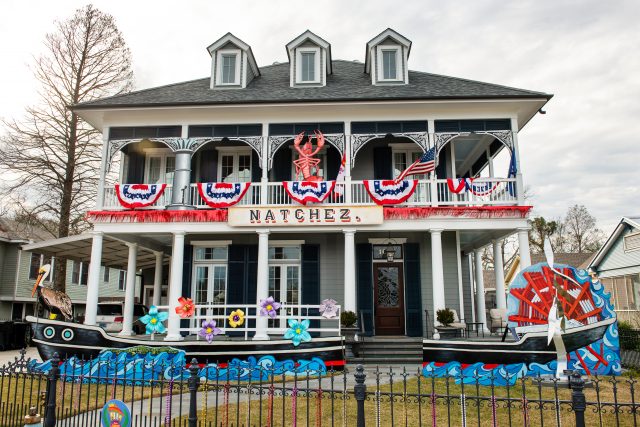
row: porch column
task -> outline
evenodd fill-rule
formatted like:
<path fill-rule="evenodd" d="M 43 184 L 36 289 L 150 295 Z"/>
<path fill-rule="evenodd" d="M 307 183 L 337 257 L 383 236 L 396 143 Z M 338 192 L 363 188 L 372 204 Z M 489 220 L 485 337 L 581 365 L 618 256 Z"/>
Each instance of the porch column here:
<path fill-rule="evenodd" d="M 475 264 L 476 298 L 476 315 L 477 321 L 483 323 L 483 331 L 488 333 L 488 328 L 486 315 L 485 298 L 485 292 L 483 278 L 482 257 L 482 253 L 480 249 L 474 250 Z"/>
<path fill-rule="evenodd" d="M 353 164 L 353 160 L 351 157 L 351 124 L 349 121 L 345 121 L 344 128 L 344 148 L 345 164 L 344 197 L 344 201 L 346 205 L 352 203 L 351 169 Z M 354 306 L 355 309 L 355 303 Z"/>
<path fill-rule="evenodd" d="M 180 333 L 180 318 L 175 310 L 178 304 L 178 299 L 182 292 L 183 268 L 184 247 L 185 235 L 185 231 L 181 231 L 173 233 L 173 239 L 168 297 L 169 315 L 168 320 L 166 341 L 178 341 L 183 339 Z"/>
<path fill-rule="evenodd" d="M 262 160 L 261 165 L 262 171 L 260 193 L 260 205 L 268 205 L 268 180 L 269 152 L 268 142 L 269 130 L 269 123 L 265 122 L 262 125 Z M 252 155 L 256 155 L 254 152 Z"/>
<path fill-rule="evenodd" d="M 128 257 L 126 283 L 125 294 L 125 299 L 123 317 L 123 328 L 119 335 L 124 336 L 129 336 L 133 335 L 133 321 L 135 297 L 136 274 L 137 268 L 136 264 L 138 247 L 137 243 L 131 243 L 127 242 L 128 250 Z"/>
<path fill-rule="evenodd" d="M 518 231 L 519 248 L 520 260 L 520 271 L 527 267 L 531 266 L 531 259 L 529 243 L 528 228 L 519 228 Z"/>
<path fill-rule="evenodd" d="M 172 195 L 172 204 L 167 208 L 177 210 L 183 210 L 191 208 L 190 203 L 190 190 L 191 168 L 192 151 L 188 149 L 184 149 L 182 150 L 176 151 L 175 162 L 175 168 Z"/>
<path fill-rule="evenodd" d="M 493 250 L 494 266 L 496 289 L 496 302 L 497 308 L 506 308 L 506 297 L 505 288 L 504 269 L 503 260 L 502 241 L 498 240 L 493 240 Z"/>
<path fill-rule="evenodd" d="M 442 242 L 441 237 L 442 233 L 442 229 L 433 229 L 430 231 L 431 235 L 432 282 L 433 306 L 434 326 L 437 322 L 436 318 L 437 314 L 437 311 L 445 308 L 445 298 L 443 264 L 442 247 Z"/>
<path fill-rule="evenodd" d="M 258 250 L 257 279 L 256 305 L 259 305 L 261 300 L 268 298 L 269 289 L 268 266 L 268 253 L 269 235 L 270 231 L 267 229 L 257 231 L 259 239 Z M 270 340 L 269 336 L 267 332 L 268 324 L 268 317 L 263 317 L 259 315 L 259 311 L 258 309 L 256 323 L 256 332 L 252 340 Z"/>
<path fill-rule="evenodd" d="M 355 235 L 356 231 L 353 229 L 345 229 L 343 232 L 345 237 L 344 250 L 344 301 L 343 310 L 356 312 L 356 274 L 355 251 Z"/>
<path fill-rule="evenodd" d="M 86 300 L 85 317 L 84 324 L 89 325 L 95 325 L 96 323 L 97 307 L 99 295 L 100 275 L 101 259 L 103 242 L 103 233 L 95 231 L 93 233 L 91 257 L 88 276 Z"/>
<path fill-rule="evenodd" d="M 164 253 L 161 251 L 154 251 L 155 257 L 156 257 L 154 274 L 153 293 L 152 304 L 158 307 L 161 303 L 161 290 L 163 271 L 163 261 Z"/>

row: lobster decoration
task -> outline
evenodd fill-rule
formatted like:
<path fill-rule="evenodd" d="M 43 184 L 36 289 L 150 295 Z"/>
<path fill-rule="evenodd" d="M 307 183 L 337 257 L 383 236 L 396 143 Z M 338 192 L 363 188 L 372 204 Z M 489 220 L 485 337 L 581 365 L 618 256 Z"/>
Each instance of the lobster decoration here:
<path fill-rule="evenodd" d="M 315 157 L 323 147 L 325 142 L 323 134 L 319 131 L 314 131 L 316 141 L 317 141 L 315 150 L 313 147 L 310 136 L 304 145 L 300 146 L 305 136 L 305 132 L 304 131 L 297 135 L 294 140 L 294 146 L 299 155 L 299 158 L 293 162 L 296 169 L 296 175 L 302 175 L 304 181 L 323 181 L 323 177 L 318 175 L 318 165 L 320 164 L 321 160 Z"/>

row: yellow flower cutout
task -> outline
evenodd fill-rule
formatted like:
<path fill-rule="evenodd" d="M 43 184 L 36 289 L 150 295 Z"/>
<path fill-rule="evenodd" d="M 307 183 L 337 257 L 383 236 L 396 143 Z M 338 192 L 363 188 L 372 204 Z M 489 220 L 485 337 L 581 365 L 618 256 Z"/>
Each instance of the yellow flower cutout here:
<path fill-rule="evenodd" d="M 240 309 L 238 309 L 232 312 L 231 312 L 228 318 L 229 322 L 229 325 L 234 328 L 238 327 L 236 326 L 240 326 L 244 323 L 244 319 L 245 313 Z"/>

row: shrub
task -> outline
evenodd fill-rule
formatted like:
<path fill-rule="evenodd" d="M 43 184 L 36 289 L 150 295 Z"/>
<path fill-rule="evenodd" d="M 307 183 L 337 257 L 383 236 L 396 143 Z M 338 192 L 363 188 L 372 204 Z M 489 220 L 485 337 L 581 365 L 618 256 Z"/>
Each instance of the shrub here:
<path fill-rule="evenodd" d="M 343 311 L 341 314 L 340 318 L 342 327 L 347 327 L 347 328 L 356 326 L 355 325 L 357 320 L 357 318 L 356 314 L 352 311 Z"/>
<path fill-rule="evenodd" d="M 445 326 L 447 326 L 454 322 L 454 316 L 453 311 L 447 308 L 443 308 L 445 309 L 438 310 L 436 313 L 436 318 L 439 323 Z"/>
<path fill-rule="evenodd" d="M 618 329 L 620 344 L 620 348 L 623 350 L 638 350 L 638 347 L 640 347 L 640 331 L 634 329 L 630 323 L 621 320 L 618 324 Z"/>

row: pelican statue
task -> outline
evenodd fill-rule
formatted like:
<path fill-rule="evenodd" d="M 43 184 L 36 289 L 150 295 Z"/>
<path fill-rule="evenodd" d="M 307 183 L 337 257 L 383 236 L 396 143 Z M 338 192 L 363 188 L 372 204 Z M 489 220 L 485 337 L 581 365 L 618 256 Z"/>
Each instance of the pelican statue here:
<path fill-rule="evenodd" d="M 32 298 L 37 292 L 38 296 L 37 299 L 38 303 L 42 303 L 48 307 L 50 312 L 53 312 L 52 308 L 56 308 L 64 316 L 65 320 L 72 320 L 72 303 L 69 297 L 63 292 L 57 291 L 53 289 L 44 287 L 43 283 L 45 279 L 49 274 L 51 266 L 48 263 L 39 268 L 38 276 L 32 291 Z"/>

